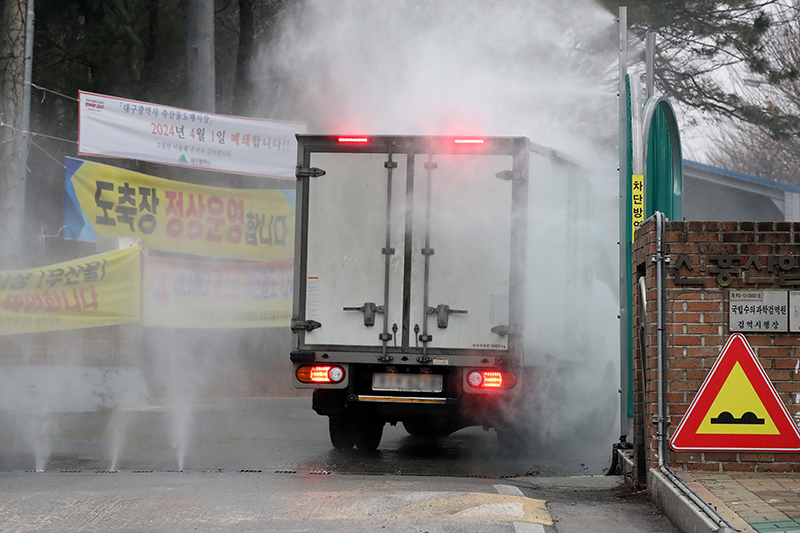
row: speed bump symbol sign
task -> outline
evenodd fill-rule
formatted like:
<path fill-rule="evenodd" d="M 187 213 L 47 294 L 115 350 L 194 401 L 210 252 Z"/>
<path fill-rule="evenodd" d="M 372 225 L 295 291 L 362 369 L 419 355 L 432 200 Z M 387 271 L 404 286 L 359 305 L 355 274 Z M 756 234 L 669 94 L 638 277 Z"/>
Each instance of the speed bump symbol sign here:
<path fill-rule="evenodd" d="M 735 333 L 730 337 L 669 442 L 674 450 L 713 451 L 800 451 L 800 432 L 743 334 Z"/>

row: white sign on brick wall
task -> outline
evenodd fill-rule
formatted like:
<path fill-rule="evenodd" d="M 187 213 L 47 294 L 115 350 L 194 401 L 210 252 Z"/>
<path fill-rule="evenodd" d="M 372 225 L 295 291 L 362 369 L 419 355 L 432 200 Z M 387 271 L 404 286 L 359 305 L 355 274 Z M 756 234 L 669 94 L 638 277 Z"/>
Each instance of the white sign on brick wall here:
<path fill-rule="evenodd" d="M 789 291 L 789 331 L 794 332 L 800 332 L 800 291 Z"/>
<path fill-rule="evenodd" d="M 787 290 L 730 290 L 729 295 L 729 323 L 730 331 L 771 333 L 776 332 L 789 332 L 789 303 Z"/>

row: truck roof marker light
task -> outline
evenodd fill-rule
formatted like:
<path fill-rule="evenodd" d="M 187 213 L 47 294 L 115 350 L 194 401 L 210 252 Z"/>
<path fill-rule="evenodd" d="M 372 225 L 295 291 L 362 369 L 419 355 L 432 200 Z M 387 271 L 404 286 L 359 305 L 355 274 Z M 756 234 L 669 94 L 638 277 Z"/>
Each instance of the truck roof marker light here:
<path fill-rule="evenodd" d="M 455 144 L 484 144 L 485 140 L 481 138 L 457 138 L 453 140 Z"/>
<path fill-rule="evenodd" d="M 366 137 L 338 137 L 337 140 L 340 143 L 368 143 L 369 141 L 370 140 Z"/>
<path fill-rule="evenodd" d="M 333 384 L 341 382 L 344 379 L 345 373 L 343 368 L 339 366 L 323 365 L 305 365 L 299 367 L 296 372 L 297 379 L 302 383 Z"/>

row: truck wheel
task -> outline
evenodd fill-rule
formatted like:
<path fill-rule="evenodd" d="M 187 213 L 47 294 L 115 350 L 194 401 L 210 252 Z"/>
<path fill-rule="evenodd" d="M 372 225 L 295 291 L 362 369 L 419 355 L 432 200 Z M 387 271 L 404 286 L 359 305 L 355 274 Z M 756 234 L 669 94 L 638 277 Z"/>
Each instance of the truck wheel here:
<path fill-rule="evenodd" d="M 333 416 L 329 416 L 329 428 L 330 440 L 335 449 L 344 450 L 352 449 L 356 442 L 356 436 L 355 425 L 352 419 L 347 417 Z"/>
<path fill-rule="evenodd" d="M 382 437 L 384 422 L 366 421 L 358 427 L 355 442 L 356 447 L 363 452 L 374 452 L 378 447 Z"/>

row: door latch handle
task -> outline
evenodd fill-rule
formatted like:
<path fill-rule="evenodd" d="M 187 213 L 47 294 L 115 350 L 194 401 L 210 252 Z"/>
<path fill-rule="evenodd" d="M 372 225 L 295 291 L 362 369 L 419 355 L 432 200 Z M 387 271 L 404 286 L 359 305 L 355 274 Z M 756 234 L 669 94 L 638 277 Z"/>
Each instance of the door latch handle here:
<path fill-rule="evenodd" d="M 291 330 L 296 333 L 300 331 L 305 331 L 309 332 L 321 327 L 321 323 L 313 320 L 300 321 L 298 320 L 293 320 L 290 326 Z"/>
<path fill-rule="evenodd" d="M 366 302 L 363 306 L 357 307 L 344 307 L 343 311 L 358 311 L 363 312 L 364 318 L 364 325 L 370 327 L 375 325 L 375 313 L 384 313 L 384 307 L 371 302 Z"/>
<path fill-rule="evenodd" d="M 435 314 L 437 318 L 437 326 L 442 329 L 447 328 L 449 323 L 449 314 L 467 314 L 468 310 L 463 310 L 451 309 L 447 304 L 439 304 L 436 308 L 428 307 L 427 313 L 432 315 Z"/>

